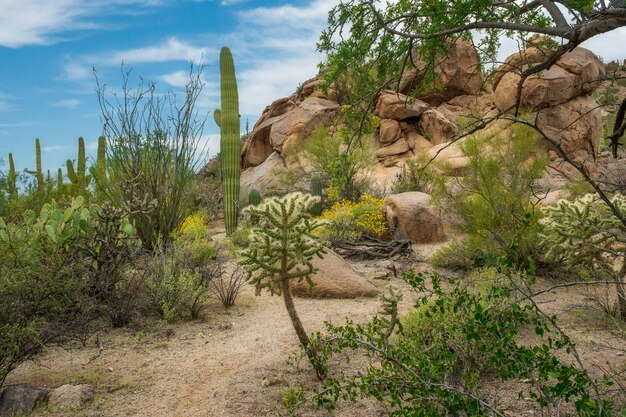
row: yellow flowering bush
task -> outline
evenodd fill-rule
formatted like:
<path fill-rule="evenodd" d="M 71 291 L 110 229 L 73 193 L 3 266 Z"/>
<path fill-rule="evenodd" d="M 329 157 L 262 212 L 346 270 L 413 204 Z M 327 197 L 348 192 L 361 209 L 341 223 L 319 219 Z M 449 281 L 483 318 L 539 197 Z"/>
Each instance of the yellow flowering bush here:
<path fill-rule="evenodd" d="M 368 195 L 364 195 L 356 202 L 344 199 L 337 202 L 329 209 L 324 212 L 320 218 L 326 223 L 319 230 L 320 235 L 332 243 L 345 242 L 354 242 L 364 235 L 377 238 L 387 238 L 389 234 L 389 229 L 384 210 L 384 200 Z"/>

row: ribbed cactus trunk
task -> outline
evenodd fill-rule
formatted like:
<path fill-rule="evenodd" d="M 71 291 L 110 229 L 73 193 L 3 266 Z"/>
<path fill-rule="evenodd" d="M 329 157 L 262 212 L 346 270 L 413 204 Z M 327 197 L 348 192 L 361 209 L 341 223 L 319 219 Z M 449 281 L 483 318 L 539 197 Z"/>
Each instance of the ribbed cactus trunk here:
<path fill-rule="evenodd" d="M 17 173 L 15 167 L 12 153 L 9 153 L 8 157 L 9 159 L 9 171 L 7 180 L 8 184 L 8 191 L 11 196 L 17 196 L 17 186 L 16 188 Z"/>
<path fill-rule="evenodd" d="M 216 111 L 214 115 L 221 131 L 220 152 L 224 199 L 224 212 L 227 234 L 229 235 L 237 228 L 239 195 L 240 191 L 240 122 L 237 87 L 233 57 L 229 48 L 223 46 L 220 55 L 221 109 Z"/>
<path fill-rule="evenodd" d="M 38 191 L 44 191 L 44 178 L 42 169 L 42 165 L 41 150 L 40 141 L 38 138 L 35 140 L 36 150 L 36 169 L 37 187 Z"/>
<path fill-rule="evenodd" d="M 63 184 L 63 176 L 62 169 L 60 168 L 58 168 L 57 175 L 57 190 L 59 190 L 62 188 Z"/>
<path fill-rule="evenodd" d="M 86 159 L 84 138 L 79 136 L 78 143 L 78 154 L 77 169 L 78 181 L 80 188 L 86 188 Z"/>
<path fill-rule="evenodd" d="M 95 169 L 95 186 L 97 192 L 102 192 L 105 187 L 106 182 L 107 178 L 106 173 L 106 139 L 104 136 L 100 136 L 98 140 L 98 144 L 96 164 Z"/>

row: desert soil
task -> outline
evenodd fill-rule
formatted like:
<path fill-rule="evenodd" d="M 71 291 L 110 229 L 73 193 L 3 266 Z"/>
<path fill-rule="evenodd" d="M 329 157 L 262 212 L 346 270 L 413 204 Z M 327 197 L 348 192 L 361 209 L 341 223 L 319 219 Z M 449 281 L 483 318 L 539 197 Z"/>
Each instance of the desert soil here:
<path fill-rule="evenodd" d="M 135 416 L 167 417 L 174 416 L 238 417 L 276 415 L 284 389 L 290 385 L 302 384 L 313 388 L 317 383 L 314 374 L 304 359 L 297 361 L 298 343 L 281 298 L 264 295 L 255 297 L 253 289 L 246 285 L 233 308 L 226 310 L 216 303 L 208 307 L 204 321 L 166 325 L 153 325 L 105 332 L 91 339 L 86 346 L 75 345 L 49 349 L 37 362 L 24 364 L 11 375 L 8 384 L 25 382 L 40 386 L 54 387 L 68 383 L 92 383 L 96 389 L 95 401 L 82 409 L 65 414 L 54 410 L 37 410 L 35 416 L 82 416 L 86 417 Z M 590 369 L 611 371 L 624 384 L 626 367 L 626 334 L 605 319 L 588 301 L 589 291 L 583 288 L 571 288 L 544 294 L 538 302 L 547 312 L 560 314 L 564 329 L 577 341 L 579 350 Z M 341 324 L 347 317 L 356 322 L 365 322 L 376 313 L 380 305 L 376 298 L 348 300 L 324 300 L 296 299 L 296 306 L 306 329 L 311 332 L 321 330 L 325 321 Z M 535 407 L 517 400 L 517 386 L 500 390 L 500 384 L 495 384 L 511 416 L 540 415 Z M 356 405 L 344 404 L 332 415 L 341 417 L 386 415 L 384 407 L 373 402 L 367 401 Z M 412 300 L 407 285 L 399 278 L 372 281 L 380 288 L 390 284 L 406 292 L 403 308 L 407 308 Z M 376 276 L 376 265 L 355 262 L 354 267 L 366 277 Z M 328 412 L 307 407 L 301 416 L 329 416 Z M 424 264 L 417 264 L 416 268 L 425 268 Z"/>

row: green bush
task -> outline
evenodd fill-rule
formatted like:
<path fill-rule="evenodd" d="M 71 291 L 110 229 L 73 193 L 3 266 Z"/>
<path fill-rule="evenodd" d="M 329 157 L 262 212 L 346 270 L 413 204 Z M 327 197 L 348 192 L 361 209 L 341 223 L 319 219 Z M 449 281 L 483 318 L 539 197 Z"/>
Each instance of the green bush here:
<path fill-rule="evenodd" d="M 85 207 L 83 197 L 78 197 L 71 202 L 70 207 L 62 210 L 54 202 L 45 204 L 38 215 L 30 210 L 25 211 L 20 222 L 0 220 L 0 384 L 16 366 L 40 352 L 46 345 L 86 332 L 88 324 L 101 313 L 103 307 L 107 306 L 114 294 L 107 292 L 116 288 L 113 281 L 100 281 L 105 278 L 114 280 L 128 253 L 122 248 L 128 245 L 135 248 L 137 241 L 132 238 L 134 231 L 128 223 L 122 222 L 104 224 L 102 210 L 96 206 Z M 101 241 L 107 237 L 113 239 L 109 242 Z M 119 256 L 120 262 L 111 260 Z"/>
<path fill-rule="evenodd" d="M 537 181 L 544 173 L 547 161 L 546 157 L 538 155 L 537 134 L 531 129 L 521 125 L 512 125 L 513 139 L 509 141 L 496 137 L 474 137 L 466 141 L 461 147 L 471 162 L 463 177 L 437 188 L 434 193 L 437 200 L 456 218 L 457 226 L 466 237 L 463 241 L 445 248 L 435 255 L 434 262 L 439 265 L 456 265 L 468 267 L 488 263 L 490 257 L 506 256 L 511 263 L 519 265 L 527 265 L 529 257 L 537 260 L 542 257 L 538 245 L 538 228 L 539 212 L 534 203 L 533 190 L 537 190 Z"/>
<path fill-rule="evenodd" d="M 287 177 L 286 183 L 296 183 L 301 180 L 316 177 L 322 181 L 322 188 L 326 190 L 326 198 L 331 201 L 346 199 L 356 201 L 364 194 L 368 192 L 370 187 L 370 171 L 375 162 L 371 141 L 371 136 L 363 136 L 358 141 L 346 127 L 341 128 L 331 135 L 326 128 L 319 126 L 303 146 L 296 146 L 286 150 L 300 168 L 283 173 L 283 177 Z"/>
<path fill-rule="evenodd" d="M 356 372 L 344 373 L 330 369 L 329 377 L 308 397 L 317 405 L 332 411 L 341 399 L 354 402 L 362 398 L 370 398 L 385 404 L 389 416 L 438 416 L 457 415 L 472 416 L 505 415 L 497 390 L 488 394 L 482 390 L 485 383 L 493 384 L 495 378 L 500 384 L 523 380 L 529 383 L 519 385 L 519 396 L 532 400 L 548 415 L 570 406 L 581 416 L 611 416 L 611 404 L 600 392 L 601 383 L 593 378 L 576 359 L 575 345 L 555 324 L 555 319 L 545 315 L 532 303 L 519 303 L 515 300 L 512 283 L 521 278 L 533 282 L 528 277 L 512 275 L 505 269 L 500 273 L 485 271 L 486 277 L 479 277 L 477 288 L 463 286 L 458 282 L 450 282 L 450 289 L 445 289 L 438 276 L 409 273 L 402 275 L 419 293 L 414 310 L 405 318 L 399 336 L 391 337 L 398 304 L 386 302 L 385 316 L 377 316 L 368 323 L 337 326 L 327 323 L 325 332 L 314 335 L 310 344 L 317 347 L 326 367 L 334 355 L 364 355 L 366 365 Z M 286 404 L 293 411 L 306 400 L 306 393 L 297 393 L 298 399 L 291 398 Z M 524 329 L 535 331 L 533 340 L 517 340 Z"/>
<path fill-rule="evenodd" d="M 116 97 L 99 84 L 97 90 L 103 121 L 103 135 L 106 139 L 106 170 L 102 170 L 95 178 L 99 191 L 118 207 L 126 207 L 139 236 L 148 249 L 154 249 L 158 242 L 168 243 L 171 234 L 193 210 L 194 200 L 192 191 L 201 159 L 198 154 L 198 142 L 202 133 L 203 121 L 196 118 L 195 103 L 202 89 L 202 67 L 197 72 L 192 69 L 183 100 L 177 100 L 173 93 L 157 94 L 155 84 L 142 81 L 136 89 L 129 88 L 129 73 L 124 74 L 121 98 Z"/>

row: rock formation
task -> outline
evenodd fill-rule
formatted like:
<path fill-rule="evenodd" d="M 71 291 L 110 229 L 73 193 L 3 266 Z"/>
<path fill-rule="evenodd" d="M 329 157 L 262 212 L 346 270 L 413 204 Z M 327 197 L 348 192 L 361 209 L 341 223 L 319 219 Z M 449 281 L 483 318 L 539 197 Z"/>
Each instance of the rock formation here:
<path fill-rule="evenodd" d="M 468 42 L 459 41 L 450 46 L 449 56 L 439 62 L 435 69 L 440 78 L 431 91 L 421 91 L 414 99 L 406 94 L 414 90 L 423 77 L 418 69 L 407 69 L 399 85 L 399 91 L 382 90 L 373 104 L 373 115 L 379 119 L 374 138 L 376 148 L 375 155 L 379 162 L 373 169 L 373 181 L 381 191 L 390 191 L 398 174 L 407 160 L 414 159 L 422 153 L 446 163 L 456 176 L 462 173 L 468 162 L 459 144 L 451 142 L 466 119 L 497 115 L 515 103 L 520 71 L 545 59 L 546 52 L 533 47 L 510 56 L 497 72 L 492 87 L 484 85 L 484 77 L 480 72 L 476 52 Z M 597 86 L 604 73 L 604 68 L 594 54 L 583 48 L 577 48 L 562 57 L 549 69 L 527 79 L 522 89 L 521 107 L 528 110 L 541 128 L 558 141 L 569 154 L 581 162 L 592 163 L 596 159 L 601 127 L 601 114 L 590 94 Z M 263 194 L 287 191 L 277 182 L 276 170 L 291 167 L 293 163 L 285 149 L 303 144 L 314 130 L 321 125 L 331 128 L 341 109 L 339 94 L 334 90 L 322 91 L 319 77 L 305 82 L 296 94 L 275 101 L 266 108 L 243 146 L 242 161 L 241 195 L 245 197 L 251 188 L 256 188 Z M 557 159 L 555 153 L 551 152 L 552 159 Z"/>

